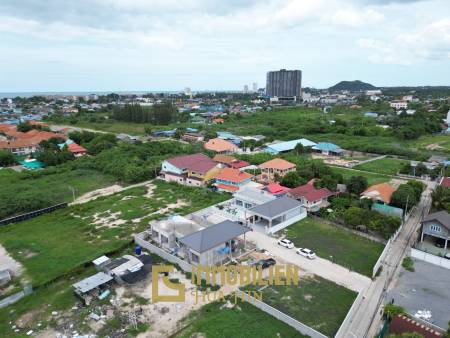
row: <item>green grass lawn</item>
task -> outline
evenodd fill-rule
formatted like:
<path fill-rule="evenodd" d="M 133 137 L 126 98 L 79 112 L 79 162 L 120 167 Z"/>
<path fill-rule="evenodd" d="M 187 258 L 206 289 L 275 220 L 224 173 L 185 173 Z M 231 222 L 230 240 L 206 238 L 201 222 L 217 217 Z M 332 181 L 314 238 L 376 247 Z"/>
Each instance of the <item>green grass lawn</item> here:
<path fill-rule="evenodd" d="M 71 125 L 74 127 L 84 128 L 96 130 L 113 133 L 123 133 L 131 135 L 146 135 L 144 130 L 147 125 L 139 123 L 135 123 L 118 121 L 110 120 L 112 121 L 107 121 L 99 123 L 100 122 L 93 122 L 79 121 L 78 123 Z M 154 125 L 152 128 L 156 128 Z M 54 123 L 57 125 L 59 123 Z"/>
<path fill-rule="evenodd" d="M 381 159 L 362 164 L 355 166 L 354 169 L 363 170 L 381 174 L 394 175 L 399 171 L 404 164 L 408 163 L 408 161 L 399 159 L 386 157 Z"/>
<path fill-rule="evenodd" d="M 296 247 L 306 247 L 316 252 L 318 256 L 332 261 L 338 264 L 349 268 L 354 271 L 358 272 L 367 276 L 372 277 L 372 270 L 381 253 L 384 248 L 383 244 L 370 240 L 346 230 L 337 227 L 316 218 L 309 217 L 289 227 L 287 237 L 293 241 Z"/>
<path fill-rule="evenodd" d="M 69 170 L 63 170 L 55 172 L 45 170 L 39 173 L 32 173 L 28 172 L 18 173 L 12 170 L 0 170 L 0 219 L 19 213 L 23 213 L 54 204 L 73 201 L 72 187 L 77 197 L 87 192 L 110 185 L 116 181 L 112 176 L 106 175 L 94 170 L 81 169 Z M 35 202 L 42 199 L 42 203 Z"/>
<path fill-rule="evenodd" d="M 298 285 L 282 286 L 270 286 L 262 290 L 262 300 L 267 304 L 283 312 L 318 331 L 330 337 L 335 335 L 357 295 L 357 293 L 340 286 L 332 282 L 319 277 L 307 277 L 301 278 Z M 247 286 L 245 290 L 258 290 L 260 286 Z"/>
<path fill-rule="evenodd" d="M 340 167 L 333 166 L 332 169 L 334 172 L 339 173 L 343 176 L 344 180 L 349 178 L 353 176 L 362 176 L 367 178 L 368 182 L 369 186 L 370 185 L 387 182 L 391 180 L 391 177 L 375 173 L 368 172 L 364 172 Z"/>
<path fill-rule="evenodd" d="M 411 141 L 407 142 L 408 146 L 412 148 L 416 148 L 422 150 L 426 150 L 430 151 L 434 144 L 440 147 L 435 149 L 439 152 L 450 153 L 450 135 L 443 134 L 441 135 L 425 135 L 420 137 L 416 140 Z"/>
<path fill-rule="evenodd" d="M 229 198 L 226 194 L 215 193 L 205 189 L 180 186 L 159 181 L 155 181 L 155 188 L 153 194 L 150 198 L 146 197 L 147 187 L 141 187 L 130 189 L 114 195 L 101 198 L 84 204 L 76 205 L 27 221 L 0 227 L 0 242 L 13 257 L 24 265 L 27 277 L 32 281 L 33 285 L 40 285 L 70 272 L 88 262 L 105 253 L 116 251 L 129 244 L 132 239 L 132 234 L 141 231 L 147 227 L 150 220 L 161 217 L 160 209 L 181 199 L 187 205 L 167 211 L 183 214 L 187 214 L 191 212 Z M 95 215 L 104 219 L 109 218 L 106 224 L 94 224 Z M 123 224 L 113 224 L 116 220 L 121 220 Z"/>
<path fill-rule="evenodd" d="M 191 324 L 175 336 L 175 338 L 190 338 L 196 333 L 200 333 L 206 338 L 245 338 L 249 337 L 266 338 L 271 338 L 275 337 L 284 338 L 307 338 L 291 327 L 266 313 L 247 302 L 242 302 L 238 301 L 238 307 L 230 308 L 221 308 L 224 302 L 214 302 L 204 306 L 185 319 Z M 229 299 L 234 302 L 234 297 Z"/>

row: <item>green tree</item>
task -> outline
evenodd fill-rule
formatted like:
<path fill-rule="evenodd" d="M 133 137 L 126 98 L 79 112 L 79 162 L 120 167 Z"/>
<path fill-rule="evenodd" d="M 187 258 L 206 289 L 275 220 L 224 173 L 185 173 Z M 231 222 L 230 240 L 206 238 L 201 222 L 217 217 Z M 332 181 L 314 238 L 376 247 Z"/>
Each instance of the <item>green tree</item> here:
<path fill-rule="evenodd" d="M 366 178 L 362 176 L 351 176 L 347 183 L 347 189 L 349 192 L 359 196 L 363 191 L 367 189 L 368 185 L 368 183 L 367 178 Z"/>
<path fill-rule="evenodd" d="M 297 172 L 288 172 L 281 180 L 281 184 L 286 187 L 290 188 L 294 188 L 304 184 L 306 183 L 306 180 L 298 175 Z"/>
<path fill-rule="evenodd" d="M 0 167 L 5 166 L 9 166 L 14 164 L 17 162 L 16 158 L 14 154 L 8 151 L 0 150 Z"/>

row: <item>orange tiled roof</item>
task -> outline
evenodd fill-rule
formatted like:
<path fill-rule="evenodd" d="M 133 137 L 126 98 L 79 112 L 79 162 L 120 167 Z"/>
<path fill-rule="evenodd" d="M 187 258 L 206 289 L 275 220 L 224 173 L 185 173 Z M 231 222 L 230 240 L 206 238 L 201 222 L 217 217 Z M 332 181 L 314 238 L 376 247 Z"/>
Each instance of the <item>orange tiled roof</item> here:
<path fill-rule="evenodd" d="M 67 145 L 68 150 L 73 153 L 85 153 L 88 151 L 85 148 L 75 143 L 74 143 Z"/>
<path fill-rule="evenodd" d="M 383 183 L 379 184 L 373 185 L 367 188 L 361 195 L 362 196 L 369 198 L 373 198 L 380 199 L 384 202 L 388 204 L 390 203 L 392 195 L 396 190 L 396 189 L 389 184 L 387 183 Z"/>
<path fill-rule="evenodd" d="M 258 166 L 262 169 L 266 169 L 270 168 L 282 170 L 286 170 L 289 169 L 294 168 L 297 166 L 296 165 L 290 162 L 283 159 L 277 158 L 270 160 L 259 165 L 261 166 Z"/>
<path fill-rule="evenodd" d="M 238 148 L 237 147 L 236 145 L 228 141 L 219 138 L 216 138 L 209 140 L 204 146 L 205 149 L 217 152 L 232 151 L 233 151 Z"/>
<path fill-rule="evenodd" d="M 227 164 L 231 164 L 234 160 L 235 162 L 235 158 L 232 156 L 220 154 L 218 154 L 213 157 L 213 161 L 220 163 Z"/>
<path fill-rule="evenodd" d="M 243 172 L 237 169 L 229 168 L 225 168 L 219 172 L 215 177 L 216 179 L 233 182 L 234 183 L 238 183 L 246 180 L 253 177 L 253 175 L 245 172 Z"/>
<path fill-rule="evenodd" d="M 234 192 L 238 190 L 239 190 L 239 188 L 235 186 L 228 185 L 222 184 L 217 184 L 216 186 L 221 189 L 231 191 L 229 192 Z"/>

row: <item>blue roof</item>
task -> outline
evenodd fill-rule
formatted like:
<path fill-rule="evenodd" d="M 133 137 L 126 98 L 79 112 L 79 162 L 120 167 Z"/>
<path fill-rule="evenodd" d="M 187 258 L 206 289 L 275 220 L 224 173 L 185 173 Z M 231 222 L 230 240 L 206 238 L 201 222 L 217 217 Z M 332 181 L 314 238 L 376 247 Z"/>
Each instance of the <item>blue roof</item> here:
<path fill-rule="evenodd" d="M 217 133 L 217 137 L 223 139 L 227 140 L 231 140 L 232 142 L 233 143 L 239 145 L 241 141 L 241 138 L 229 132 L 225 132 L 219 131 Z"/>
<path fill-rule="evenodd" d="M 319 142 L 318 144 L 312 147 L 312 148 L 316 150 L 327 151 L 341 151 L 342 149 L 337 145 L 332 143 L 324 142 Z"/>
<path fill-rule="evenodd" d="M 367 117 L 378 117 L 378 113 L 374 112 L 366 112 L 363 114 Z"/>
<path fill-rule="evenodd" d="M 272 144 L 267 145 L 266 151 L 272 153 L 284 152 L 293 150 L 296 146 L 296 145 L 300 143 L 301 144 L 305 147 L 312 147 L 316 145 L 317 144 L 309 140 L 303 138 L 301 139 L 293 140 L 289 141 Z"/>
<path fill-rule="evenodd" d="M 64 142 L 65 143 L 58 144 L 58 146 L 61 150 L 65 145 L 73 144 L 74 142 L 73 140 L 69 139 Z"/>

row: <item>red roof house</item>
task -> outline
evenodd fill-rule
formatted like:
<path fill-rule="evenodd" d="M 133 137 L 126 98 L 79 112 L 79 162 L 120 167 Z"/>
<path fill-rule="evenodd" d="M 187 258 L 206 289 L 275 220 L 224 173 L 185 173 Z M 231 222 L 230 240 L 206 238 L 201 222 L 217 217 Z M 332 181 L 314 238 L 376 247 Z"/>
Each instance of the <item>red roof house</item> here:
<path fill-rule="evenodd" d="M 269 193 L 278 197 L 280 197 L 286 195 L 292 189 L 290 189 L 279 184 L 280 183 L 272 182 L 274 183 L 269 183 L 264 189 L 269 192 Z"/>
<path fill-rule="evenodd" d="M 79 157 L 84 155 L 87 154 L 87 150 L 83 147 L 75 143 L 70 143 L 72 144 L 67 145 L 68 150 L 72 153 L 73 153 L 75 157 Z"/>
<path fill-rule="evenodd" d="M 328 197 L 332 196 L 335 194 L 326 188 L 316 189 L 313 184 L 308 183 L 304 185 L 291 189 L 288 194 L 292 197 L 303 202 L 305 208 L 309 211 L 316 211 L 322 207 L 328 206 Z"/>
<path fill-rule="evenodd" d="M 441 186 L 448 188 L 450 188 L 450 177 L 443 177 L 440 183 Z"/>
<path fill-rule="evenodd" d="M 417 333 L 421 335 L 425 338 L 437 338 L 442 337 L 442 334 L 423 324 L 415 320 L 402 315 L 396 315 L 392 320 L 389 328 L 389 332 L 395 334 L 400 335 L 404 333 Z"/>

